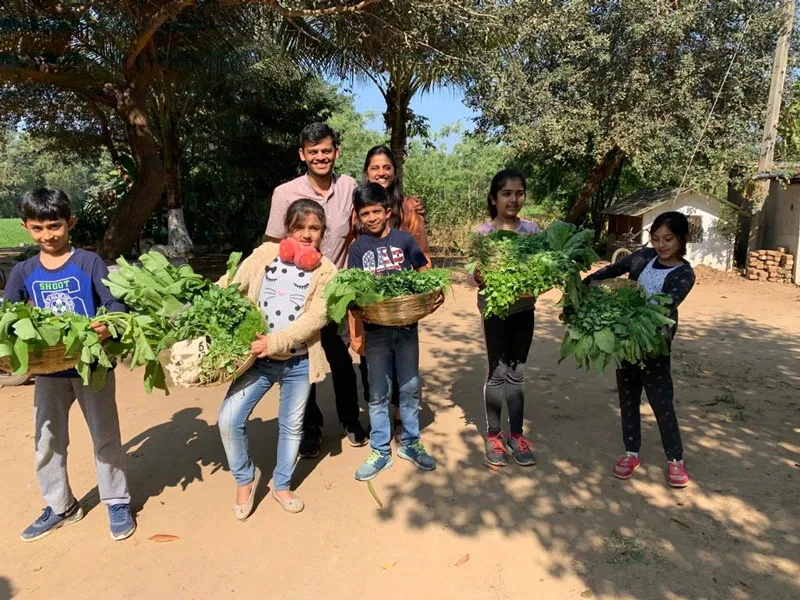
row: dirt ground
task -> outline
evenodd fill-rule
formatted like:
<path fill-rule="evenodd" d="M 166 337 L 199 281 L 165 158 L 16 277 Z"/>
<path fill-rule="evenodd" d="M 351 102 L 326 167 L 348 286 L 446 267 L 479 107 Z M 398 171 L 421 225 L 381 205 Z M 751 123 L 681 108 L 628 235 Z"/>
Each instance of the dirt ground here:
<path fill-rule="evenodd" d="M 800 591 L 800 292 L 794 287 L 725 280 L 701 281 L 685 303 L 673 360 L 677 399 L 692 486 L 680 492 L 667 488 L 663 476 L 664 458 L 652 412 L 643 407 L 643 466 L 629 483 L 613 479 L 610 468 L 621 449 L 613 372 L 587 375 L 555 360 L 561 335 L 553 293 L 540 300 L 534 345 L 527 368 L 526 428 L 537 445 L 538 466 L 493 472 L 482 464 L 484 419 L 481 393 L 485 364 L 474 292 L 459 284 L 441 311 L 421 324 L 421 369 L 424 379 L 423 440 L 440 465 L 434 473 L 421 473 L 401 459 L 373 482 L 384 509 L 352 475 L 368 451 L 348 447 L 339 437 L 329 379 L 319 393 L 327 423 L 323 452 L 317 460 L 300 462 L 295 477 L 297 492 L 308 504 L 303 514 L 288 515 L 261 489 L 261 502 L 247 523 L 235 522 L 230 510 L 235 486 L 226 466 L 215 420 L 224 389 L 175 391 L 168 397 L 143 393 L 140 374 L 119 369 L 118 384 L 122 429 L 139 529 L 133 538 L 117 544 L 108 538 L 106 510 L 98 502 L 89 436 L 77 407 L 72 413 L 70 475 L 73 490 L 90 511 L 84 520 L 34 544 L 22 544 L 17 537 L 43 505 L 33 475 L 32 386 L 0 389 L 0 471 L 4 480 L 0 503 L 0 598 L 356 598 L 452 598 L 797 599 Z M 277 393 L 274 389 L 255 410 L 250 426 L 252 453 L 267 474 L 272 470 L 276 451 Z M 180 538 L 167 544 L 149 541 L 157 533 Z"/>

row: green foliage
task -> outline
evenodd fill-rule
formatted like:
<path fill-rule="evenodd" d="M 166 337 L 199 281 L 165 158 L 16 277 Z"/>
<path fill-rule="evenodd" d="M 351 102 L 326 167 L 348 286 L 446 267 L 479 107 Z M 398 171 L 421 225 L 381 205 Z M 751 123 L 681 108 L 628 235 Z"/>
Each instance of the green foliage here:
<path fill-rule="evenodd" d="M 0 217 L 7 218 L 17 217 L 16 207 L 25 191 L 40 187 L 54 187 L 64 190 L 72 201 L 74 212 L 78 211 L 88 197 L 87 189 L 106 179 L 103 169 L 110 169 L 110 163 L 102 164 L 97 163 L 97 154 L 83 155 L 67 150 L 56 150 L 50 147 L 43 138 L 35 137 L 27 132 L 8 129 L 0 132 Z"/>
<path fill-rule="evenodd" d="M 470 251 L 473 261 L 468 268 L 478 268 L 484 281 L 483 289 L 479 293 L 485 297 L 484 316 L 504 316 L 510 307 L 522 296 L 538 296 L 554 288 L 560 288 L 564 294 L 563 303 L 574 305 L 579 304 L 580 269 L 587 269 L 598 258 L 589 245 L 593 234 L 588 230 L 578 230 L 575 226 L 557 221 L 539 234 L 522 235 L 506 231 L 497 231 L 485 236 L 474 234 Z"/>
<path fill-rule="evenodd" d="M 776 147 L 776 154 L 780 160 L 788 162 L 796 162 L 800 161 L 800 79 L 796 78 L 792 84 L 790 94 L 781 112 L 778 131 L 779 137 Z"/>
<path fill-rule="evenodd" d="M 373 147 L 387 142 L 386 136 L 367 127 L 367 123 L 375 117 L 375 113 L 370 111 L 363 113 L 356 112 L 353 96 L 341 96 L 337 105 L 327 122 L 339 136 L 341 156 L 336 163 L 336 169 L 338 173 L 350 175 L 357 181 L 362 180 L 364 162 L 367 152 Z"/>
<path fill-rule="evenodd" d="M 720 203 L 720 207 L 718 217 L 712 227 L 714 231 L 727 240 L 731 242 L 735 242 L 740 230 L 740 218 L 743 212 L 736 207 L 726 203 Z"/>
<path fill-rule="evenodd" d="M 566 306 L 560 318 L 566 325 L 566 332 L 561 346 L 559 362 L 574 354 L 577 364 L 586 371 L 593 369 L 600 373 L 613 361 L 618 367 L 624 361 L 634 364 L 668 353 L 667 342 L 662 330 L 675 324 L 668 317 L 671 297 L 664 294 L 648 296 L 642 288 L 614 288 L 601 286 L 590 286 L 582 296 L 579 306 Z"/>
<path fill-rule="evenodd" d="M 758 147 L 763 104 L 767 94 L 779 4 L 768 0 L 666 3 L 655 0 L 624 2 L 592 2 L 585 0 L 571 0 L 551 3 L 502 3 L 503 28 L 511 38 L 505 47 L 472 64 L 467 89 L 468 102 L 481 112 L 481 128 L 499 137 L 527 161 L 562 169 L 567 177 L 575 170 L 585 182 L 590 168 L 601 163 L 614 148 L 625 156 L 630 169 L 654 188 L 680 183 L 735 51 L 739 50 L 685 183 L 714 194 L 725 187 L 732 164 L 752 161 Z"/>
<path fill-rule="evenodd" d="M 426 144 L 419 140 L 412 140 L 409 147 L 404 174 L 404 185 L 406 194 L 420 197 L 425 205 L 427 222 L 430 229 L 444 239 L 445 245 L 449 245 L 445 232 L 457 225 L 474 225 L 476 221 L 488 218 L 487 198 L 491 180 L 495 173 L 504 168 L 511 158 L 506 146 L 488 141 L 479 136 L 466 134 L 462 126 L 457 123 L 443 129 L 432 137 L 432 144 Z M 451 148 L 446 147 L 444 139 L 456 134 L 462 138 Z"/>
<path fill-rule="evenodd" d="M 353 268 L 338 271 L 333 280 L 325 287 L 324 294 L 329 318 L 340 324 L 346 317 L 348 308 L 353 305 L 365 307 L 390 298 L 426 293 L 437 289 L 445 292 L 449 289 L 450 281 L 449 273 L 444 269 L 430 269 L 421 272 L 406 270 L 396 274 L 377 277 L 367 270 Z"/>

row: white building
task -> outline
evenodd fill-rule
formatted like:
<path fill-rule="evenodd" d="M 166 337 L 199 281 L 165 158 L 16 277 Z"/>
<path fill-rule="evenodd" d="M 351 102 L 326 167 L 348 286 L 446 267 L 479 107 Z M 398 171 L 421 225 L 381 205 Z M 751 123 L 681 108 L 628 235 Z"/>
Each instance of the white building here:
<path fill-rule="evenodd" d="M 683 213 L 688 217 L 690 225 L 690 241 L 688 245 L 686 259 L 693 265 L 706 265 L 723 271 L 733 267 L 734 241 L 717 231 L 714 227 L 720 216 L 721 206 L 727 202 L 687 188 L 666 188 L 656 190 L 652 189 L 640 190 L 621 200 L 604 211 L 609 216 L 608 235 L 609 245 L 614 246 L 619 236 L 628 233 L 638 234 L 636 238 L 637 243 L 645 244 L 649 243 L 649 230 L 656 217 L 664 212 L 675 211 Z"/>

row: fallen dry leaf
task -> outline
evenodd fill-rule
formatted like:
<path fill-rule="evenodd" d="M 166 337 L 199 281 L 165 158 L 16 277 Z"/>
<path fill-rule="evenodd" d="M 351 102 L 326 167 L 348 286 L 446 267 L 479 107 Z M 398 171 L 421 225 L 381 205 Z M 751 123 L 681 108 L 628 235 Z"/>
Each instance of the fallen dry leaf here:
<path fill-rule="evenodd" d="M 151 541 L 163 543 L 166 542 L 171 542 L 180 539 L 179 537 L 174 535 L 168 534 L 155 534 L 148 539 Z"/>
<path fill-rule="evenodd" d="M 384 508 L 383 504 L 377 494 L 371 482 L 372 481 L 367 481 L 368 488 L 370 493 L 378 505 L 380 510 Z"/>
<path fill-rule="evenodd" d="M 586 590 L 585 590 L 579 595 L 584 598 L 591 598 L 593 597 L 593 593 L 592 590 L 588 589 Z"/>
<path fill-rule="evenodd" d="M 382 568 L 384 570 L 389 570 L 395 567 L 398 563 L 396 562 L 393 563 L 384 565 Z"/>
<path fill-rule="evenodd" d="M 470 554 L 464 554 L 455 564 L 455 566 L 461 566 L 468 562 L 470 558 Z"/>
<path fill-rule="evenodd" d="M 691 527 L 683 522 L 675 518 L 670 518 L 671 521 L 691 531 Z"/>

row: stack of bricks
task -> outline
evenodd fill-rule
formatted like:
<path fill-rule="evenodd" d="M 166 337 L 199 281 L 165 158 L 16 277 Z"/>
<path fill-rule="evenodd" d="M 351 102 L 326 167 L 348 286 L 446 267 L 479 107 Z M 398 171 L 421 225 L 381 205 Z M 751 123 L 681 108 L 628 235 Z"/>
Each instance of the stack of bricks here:
<path fill-rule="evenodd" d="M 749 280 L 765 281 L 785 283 L 793 283 L 792 274 L 794 266 L 794 257 L 786 252 L 786 248 L 779 248 L 776 250 L 761 250 L 748 253 L 747 269 L 746 273 Z"/>

